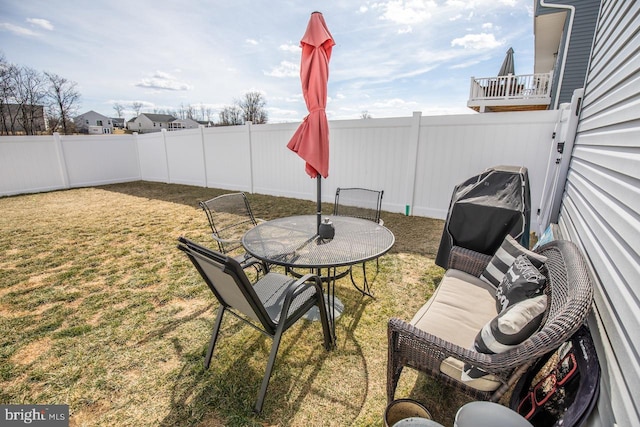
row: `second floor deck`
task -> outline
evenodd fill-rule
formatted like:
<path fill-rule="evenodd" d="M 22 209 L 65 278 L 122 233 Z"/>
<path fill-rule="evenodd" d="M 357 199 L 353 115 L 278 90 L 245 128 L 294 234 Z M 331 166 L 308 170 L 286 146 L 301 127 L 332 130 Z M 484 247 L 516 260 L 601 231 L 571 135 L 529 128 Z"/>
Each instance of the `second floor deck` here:
<path fill-rule="evenodd" d="M 472 77 L 471 82 L 469 99 L 467 103 L 468 107 L 480 112 L 520 111 L 539 110 L 547 109 L 551 100 L 551 93 L 552 73 L 538 73 L 532 74 L 499 76 L 487 77 Z"/>

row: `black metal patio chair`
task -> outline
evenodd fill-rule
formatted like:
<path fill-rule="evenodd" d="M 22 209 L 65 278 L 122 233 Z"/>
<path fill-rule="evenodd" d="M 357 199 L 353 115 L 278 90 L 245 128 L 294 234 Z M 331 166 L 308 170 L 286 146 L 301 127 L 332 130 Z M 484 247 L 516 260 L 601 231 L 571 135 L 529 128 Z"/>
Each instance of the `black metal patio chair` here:
<path fill-rule="evenodd" d="M 233 256 L 235 260 L 239 262 L 242 268 L 255 267 L 257 275 L 268 272 L 269 268 L 267 264 L 249 255 L 243 250 L 241 240 L 244 233 L 258 224 L 259 220 L 255 219 L 245 192 L 224 194 L 208 200 L 199 202 L 199 205 L 205 213 L 211 229 L 213 238 L 216 242 L 220 253 Z"/>
<path fill-rule="evenodd" d="M 382 200 L 384 191 L 373 190 L 362 188 L 337 188 L 335 198 L 333 215 L 354 217 L 369 220 L 377 223 L 383 226 L 384 222 L 380 217 Z M 351 281 L 354 287 L 364 295 L 372 296 L 366 273 L 366 263 L 362 263 L 363 278 L 363 282 L 362 286 L 358 285 L 353 276 L 353 271 L 352 267 L 348 268 Z M 379 270 L 379 261 L 376 257 L 376 274 Z"/>
<path fill-rule="evenodd" d="M 185 252 L 215 296 L 220 304 L 211 339 L 205 359 L 205 369 L 209 368 L 224 314 L 228 312 L 273 339 L 266 370 L 254 409 L 257 414 L 261 412 L 269 381 L 283 333 L 289 328 L 314 306 L 318 307 L 324 338 L 324 347 L 328 351 L 334 346 L 322 289 L 322 283 L 319 277 L 309 274 L 297 279 L 277 273 L 269 272 L 252 284 L 239 263 L 233 258 L 206 248 L 181 236 L 177 247 Z"/>

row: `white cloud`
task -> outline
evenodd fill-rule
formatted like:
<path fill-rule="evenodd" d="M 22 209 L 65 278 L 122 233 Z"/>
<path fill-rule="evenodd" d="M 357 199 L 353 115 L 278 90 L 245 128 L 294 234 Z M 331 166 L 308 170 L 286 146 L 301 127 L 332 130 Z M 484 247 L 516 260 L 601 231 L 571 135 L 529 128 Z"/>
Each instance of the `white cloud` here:
<path fill-rule="evenodd" d="M 466 49 L 478 49 L 476 50 L 490 49 L 501 46 L 504 43 L 496 40 L 494 34 L 482 33 L 478 34 L 468 34 L 463 37 L 454 39 L 450 42 L 452 47 L 458 46 L 462 47 Z"/>
<path fill-rule="evenodd" d="M 395 23 L 404 25 L 421 23 L 430 19 L 432 15 L 432 11 L 437 9 L 437 4 L 431 0 L 426 1 L 422 0 L 392 0 L 385 3 L 377 3 L 374 6 L 383 10 L 383 13 L 380 17 L 380 19 L 391 21 Z"/>
<path fill-rule="evenodd" d="M 0 23 L 0 31 L 8 31 L 21 36 L 36 36 L 39 35 L 35 32 L 29 29 L 11 24 L 9 23 Z"/>
<path fill-rule="evenodd" d="M 35 26 L 42 28 L 46 30 L 53 31 L 54 27 L 51 23 L 51 22 L 45 19 L 35 18 L 27 18 L 27 20 L 26 21 Z"/>
<path fill-rule="evenodd" d="M 407 101 L 403 99 L 397 98 L 382 100 L 373 103 L 372 106 L 376 108 L 390 108 L 392 109 L 405 108 L 418 105 L 415 101 Z"/>
<path fill-rule="evenodd" d="M 489 30 L 493 28 L 493 24 L 491 23 L 486 23 L 482 24 L 482 29 L 487 30 Z"/>
<path fill-rule="evenodd" d="M 407 26 L 407 27 L 399 29 L 398 32 L 398 34 L 403 34 L 412 33 L 413 31 L 412 27 L 411 26 Z"/>
<path fill-rule="evenodd" d="M 295 77 L 299 76 L 299 65 L 288 61 L 282 61 L 279 65 L 268 72 L 265 71 L 264 74 L 268 76 L 281 78 L 286 77 Z"/>
<path fill-rule="evenodd" d="M 299 45 L 290 43 L 286 44 L 280 45 L 279 50 L 295 53 L 300 53 L 301 49 Z"/>
<path fill-rule="evenodd" d="M 254 39 L 246 39 L 245 42 L 246 44 L 253 45 L 258 45 L 258 41 Z"/>
<path fill-rule="evenodd" d="M 193 88 L 187 83 L 179 81 L 177 78 L 170 74 L 162 71 L 157 71 L 150 77 L 144 78 L 139 82 L 134 85 L 138 87 L 176 91 L 186 91 Z"/>

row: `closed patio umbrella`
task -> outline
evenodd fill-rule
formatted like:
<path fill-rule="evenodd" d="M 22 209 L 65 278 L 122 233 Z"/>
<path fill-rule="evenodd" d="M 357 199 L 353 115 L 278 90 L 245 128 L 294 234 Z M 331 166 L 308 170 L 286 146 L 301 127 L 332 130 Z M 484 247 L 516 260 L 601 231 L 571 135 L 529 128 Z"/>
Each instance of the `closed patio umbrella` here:
<path fill-rule="evenodd" d="M 300 75 L 303 95 L 309 112 L 289 142 L 287 147 L 296 153 L 307 162 L 305 169 L 310 178 L 317 178 L 317 222 L 319 231 L 321 212 L 321 179 L 328 177 L 329 161 L 329 134 L 328 123 L 325 110 L 327 97 L 327 84 L 329 72 L 329 65 L 332 49 L 335 43 L 320 12 L 313 12 L 310 19 L 305 33 L 300 43 L 302 49 Z"/>
<path fill-rule="evenodd" d="M 505 58 L 498 73 L 498 76 L 506 76 L 515 74 L 514 65 L 514 50 L 510 47 L 506 54 Z"/>

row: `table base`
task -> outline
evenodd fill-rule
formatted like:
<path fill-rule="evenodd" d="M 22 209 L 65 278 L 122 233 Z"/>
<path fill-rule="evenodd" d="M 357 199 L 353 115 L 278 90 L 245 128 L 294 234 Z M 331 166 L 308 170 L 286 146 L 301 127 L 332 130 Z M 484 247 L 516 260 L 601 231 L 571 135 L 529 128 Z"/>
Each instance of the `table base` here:
<path fill-rule="evenodd" d="M 315 321 L 320 320 L 318 308 L 314 306 L 303 316 L 306 320 Z M 334 320 L 340 317 L 344 310 L 344 305 L 339 298 L 335 297 L 334 300 L 334 304 L 335 316 Z M 326 293 L 324 296 L 326 305 L 328 310 L 331 311 L 330 300 L 329 302 L 329 297 Z"/>

